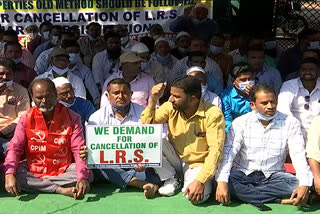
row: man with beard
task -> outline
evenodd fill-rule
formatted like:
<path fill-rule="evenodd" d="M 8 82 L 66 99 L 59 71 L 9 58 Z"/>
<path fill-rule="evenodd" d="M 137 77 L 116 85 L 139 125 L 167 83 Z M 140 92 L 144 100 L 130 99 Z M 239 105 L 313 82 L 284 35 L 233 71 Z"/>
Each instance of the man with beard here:
<path fill-rule="evenodd" d="M 56 193 L 77 198 L 85 195 L 89 190 L 89 180 L 92 180 L 91 173 L 86 167 L 85 162 L 81 160 L 78 153 L 81 146 L 85 144 L 80 116 L 57 102 L 57 96 L 54 84 L 50 79 L 39 79 L 32 82 L 30 86 L 30 92 L 35 106 L 29 109 L 26 114 L 22 115 L 15 130 L 15 134 L 10 143 L 7 151 L 4 165 L 5 179 L 5 188 L 8 193 L 17 196 L 21 190 L 28 192 L 37 192 Z M 22 155 L 27 160 L 20 162 Z M 71 163 L 74 158 L 75 163 Z"/>
<path fill-rule="evenodd" d="M 103 84 L 107 78 L 113 74 L 119 72 L 120 62 L 119 58 L 121 54 L 121 38 L 119 34 L 112 32 L 108 32 L 104 35 L 104 39 L 106 43 L 106 48 L 105 50 L 98 53 L 94 56 L 92 66 L 92 72 L 96 83 L 100 90 L 102 89 Z"/>
<path fill-rule="evenodd" d="M 155 83 L 150 74 L 145 73 L 141 71 L 141 63 L 144 59 L 140 58 L 136 52 L 125 52 L 120 56 L 120 60 L 122 71 L 113 74 L 104 82 L 102 90 L 101 103 L 100 107 L 105 106 L 108 102 L 107 96 L 104 95 L 107 93 L 107 86 L 110 81 L 116 78 L 122 78 L 130 84 L 132 92 L 133 92 L 131 101 L 143 106 L 147 105 L 151 92 L 151 90 Z"/>
<path fill-rule="evenodd" d="M 170 30 L 174 32 L 186 31 L 188 33 L 193 37 L 199 37 L 203 39 L 207 42 L 209 42 L 211 38 L 214 33 L 219 33 L 219 28 L 217 22 L 216 22 L 208 17 L 208 12 L 209 8 L 206 4 L 202 3 L 196 3 L 195 6 L 191 7 L 185 8 L 183 16 L 179 17 L 170 24 Z"/>
<path fill-rule="evenodd" d="M 191 76 L 186 76 L 174 82 L 171 87 L 171 95 L 168 102 L 166 102 L 156 109 L 157 102 L 163 94 L 166 86 L 165 82 L 154 86 L 147 106 L 141 114 L 141 122 L 145 124 L 168 124 L 168 136 L 169 142 L 164 140 L 163 147 L 162 167 L 155 169 L 162 181 L 165 181 L 164 185 L 158 190 L 161 195 L 171 196 L 175 194 L 180 187 L 178 176 L 185 181 L 182 190 L 187 198 L 193 203 L 203 203 L 208 199 L 212 190 L 212 180 L 217 168 L 218 163 L 222 157 L 222 152 L 225 136 L 225 124 L 223 114 L 219 108 L 205 101 L 201 97 L 201 84 L 199 80 Z"/>
<path fill-rule="evenodd" d="M 102 51 L 106 48 L 106 45 L 104 41 L 100 38 L 101 34 L 101 26 L 99 23 L 93 22 L 86 26 L 86 30 L 87 38 L 82 38 L 79 40 L 80 50 L 82 55 L 82 59 L 84 64 L 91 68 L 92 64 L 93 57 L 98 53 Z"/>
<path fill-rule="evenodd" d="M 281 88 L 279 96 L 278 111 L 282 112 L 282 113 L 295 116 L 301 122 L 302 126 L 302 131 L 305 138 L 309 127 L 314 117 L 320 114 L 320 80 L 318 79 L 319 73 L 319 61 L 314 58 L 305 58 L 301 63 L 300 73 L 300 77 L 284 82 Z"/>
<path fill-rule="evenodd" d="M 192 39 L 190 35 L 186 32 L 182 31 L 183 32 L 179 32 L 176 37 L 176 47 L 170 51 L 172 55 L 178 59 L 179 60 L 187 56 L 190 50 L 189 49 L 191 42 Z"/>
<path fill-rule="evenodd" d="M 126 26 L 124 25 L 116 25 L 113 27 L 113 31 L 121 36 L 121 48 L 123 52 L 127 52 L 132 50 L 131 49 L 137 42 L 137 41 L 130 39 L 128 30 Z"/>

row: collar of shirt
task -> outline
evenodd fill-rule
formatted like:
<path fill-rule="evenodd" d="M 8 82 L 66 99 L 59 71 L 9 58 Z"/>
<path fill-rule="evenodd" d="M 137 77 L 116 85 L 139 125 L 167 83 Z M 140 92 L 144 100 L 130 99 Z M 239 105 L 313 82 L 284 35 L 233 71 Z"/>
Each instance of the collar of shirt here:
<path fill-rule="evenodd" d="M 0 95 L 1 97 L 1 95 L 5 95 L 6 94 L 10 91 L 12 92 L 14 89 L 14 84 L 15 84 L 17 83 L 13 83 L 13 84 L 5 89 Z"/>
<path fill-rule="evenodd" d="M 205 117 L 205 107 L 204 102 L 205 102 L 203 98 L 201 98 L 199 104 L 198 108 L 194 115 L 192 116 L 188 119 L 186 120 L 189 120 L 195 117 L 195 116 L 204 117 Z"/>
<path fill-rule="evenodd" d="M 233 86 L 231 90 L 231 93 L 230 94 L 232 98 L 246 99 L 247 100 L 246 98 L 238 94 L 238 92 L 237 92 L 235 87 Z"/>
<path fill-rule="evenodd" d="M 129 119 L 135 117 L 139 117 L 141 116 L 137 116 L 137 114 L 135 110 L 134 106 L 131 101 L 130 106 L 130 108 L 128 113 L 123 119 L 121 122 L 121 123 L 125 121 L 126 120 L 131 120 Z M 109 112 L 109 116 L 114 118 L 119 119 L 114 113 L 113 109 L 112 108 L 111 104 L 108 104 L 107 107 Z"/>
<path fill-rule="evenodd" d="M 143 74 L 142 73 L 141 71 L 135 78 L 136 79 L 134 79 L 129 83 L 132 83 L 141 79 Z M 119 78 L 120 78 L 124 79 L 123 75 L 123 71 L 118 70 L 120 71 L 117 73 Z"/>
<path fill-rule="evenodd" d="M 265 131 L 271 128 L 276 129 L 276 127 L 277 127 L 279 123 L 281 118 L 281 114 L 278 112 L 276 112 L 276 114 L 274 118 L 270 122 L 265 129 Z M 252 115 L 250 116 L 255 123 L 260 124 L 263 128 L 263 125 L 256 116 L 255 111 L 254 111 L 247 113 Z"/>
<path fill-rule="evenodd" d="M 263 74 L 268 70 L 268 67 L 264 65 L 262 69 L 260 69 L 262 70 L 257 73 L 256 78 L 257 78 Z M 258 78 L 258 80 L 259 80 L 259 79 Z"/>
<path fill-rule="evenodd" d="M 304 89 L 304 87 L 300 78 L 301 77 L 297 78 L 297 80 L 298 88 L 295 89 L 296 91 L 297 94 L 299 89 Z M 320 89 L 320 82 L 319 77 L 316 84 L 316 85 L 312 92 L 316 90 L 316 89 Z"/>
<path fill-rule="evenodd" d="M 52 72 L 53 72 L 52 67 L 50 70 L 46 72 L 46 74 L 47 72 L 46 77 L 42 77 L 45 78 L 54 79 L 55 78 Z M 72 74 L 70 69 L 67 73 L 67 77 L 65 78 L 69 79 Z"/>
<path fill-rule="evenodd" d="M 114 60 L 109 57 L 109 53 L 108 53 L 107 49 L 105 49 L 105 53 L 106 59 L 113 63 L 121 62 L 120 61 L 120 57 L 118 57 L 118 58 Z M 120 55 L 123 53 L 122 50 Z"/>

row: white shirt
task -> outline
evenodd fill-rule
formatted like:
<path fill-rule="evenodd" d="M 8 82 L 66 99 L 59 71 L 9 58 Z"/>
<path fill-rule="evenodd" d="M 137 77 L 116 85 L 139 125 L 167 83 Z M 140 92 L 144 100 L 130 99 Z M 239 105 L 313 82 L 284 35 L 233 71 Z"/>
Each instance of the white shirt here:
<path fill-rule="evenodd" d="M 77 76 L 75 75 L 70 71 L 68 71 L 67 74 L 67 78 L 70 82 L 73 88 L 74 88 L 75 94 L 76 97 L 80 97 L 84 99 L 86 99 L 86 90 L 82 80 Z M 51 68 L 50 70 L 42 74 L 38 75 L 35 79 L 48 78 L 52 80 L 53 79 L 54 79 L 53 73 Z"/>
<path fill-rule="evenodd" d="M 137 41 L 129 39 L 128 43 L 123 47 L 121 44 L 121 48 L 123 52 L 130 52 L 132 47 L 137 43 Z"/>
<path fill-rule="evenodd" d="M 124 118 L 121 122 L 119 118 L 117 118 L 113 111 L 111 106 L 109 102 L 106 106 L 105 106 L 101 108 L 91 115 L 88 122 L 88 125 L 105 125 L 103 124 L 112 125 L 136 125 L 141 124 L 140 121 L 141 112 L 144 110 L 144 107 L 137 104 L 131 102 L 129 111 L 125 118 Z"/>
<path fill-rule="evenodd" d="M 147 105 L 149 98 L 151 94 L 151 90 L 155 83 L 152 77 L 148 74 L 141 72 L 142 73 L 138 74 L 136 78 L 130 82 L 131 91 L 133 92 L 132 96 L 131 101 L 140 105 L 145 106 Z M 103 85 L 101 98 L 100 107 L 104 106 L 109 102 L 106 95 L 107 90 L 107 86 L 110 81 L 116 78 L 123 78 L 122 72 L 118 72 L 113 74 L 105 81 Z"/>
<path fill-rule="evenodd" d="M 234 50 L 229 52 L 228 55 L 232 56 L 233 60 L 233 63 L 234 65 L 237 64 L 241 62 L 247 62 L 247 59 L 245 55 L 244 56 L 242 55 L 241 54 L 239 50 L 240 49 L 236 49 Z"/>
<path fill-rule="evenodd" d="M 205 93 L 202 94 L 202 98 L 206 101 L 213 104 L 214 105 L 218 107 L 222 110 L 222 102 L 218 95 L 217 95 L 214 93 L 207 90 L 206 89 Z"/>
<path fill-rule="evenodd" d="M 247 175 L 255 171 L 262 171 L 265 176 L 268 177 L 273 173 L 278 172 L 284 172 L 285 170 L 283 165 L 289 152 L 294 167 L 296 171 L 296 176 L 299 181 L 299 186 L 312 186 L 313 180 L 313 176 L 306 160 L 305 153 L 305 143 L 301 132 L 300 123 L 296 118 L 277 112 L 275 117 L 265 129 L 257 118 L 254 111 L 253 111 L 239 117 L 234 120 L 228 133 L 224 148 L 224 154 L 218 170 L 216 174 L 216 180 L 227 182 L 229 177 L 231 168 L 241 171 Z"/>
<path fill-rule="evenodd" d="M 106 79 L 112 75 L 114 73 L 118 72 L 120 66 L 120 62 L 119 58 L 115 60 L 110 59 L 108 56 L 107 49 L 96 54 L 93 58 L 92 67 L 92 71 L 94 79 L 97 85 L 101 88 Z"/>
<path fill-rule="evenodd" d="M 278 103 L 277 110 L 285 114 L 292 115 L 298 119 L 302 124 L 302 132 L 306 138 L 306 133 L 314 117 L 320 114 L 320 81 L 319 78 L 314 89 L 311 93 L 306 89 L 303 86 L 300 78 L 297 78 L 284 82 L 280 90 L 280 94 L 278 96 Z M 309 102 L 307 102 L 307 96 L 309 96 Z M 309 110 L 306 110 L 307 106 L 309 106 Z"/>

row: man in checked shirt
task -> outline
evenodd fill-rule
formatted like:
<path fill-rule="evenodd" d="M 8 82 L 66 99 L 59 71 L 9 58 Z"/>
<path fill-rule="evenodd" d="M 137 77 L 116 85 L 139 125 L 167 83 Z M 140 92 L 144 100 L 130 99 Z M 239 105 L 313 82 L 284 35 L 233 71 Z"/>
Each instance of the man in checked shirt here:
<path fill-rule="evenodd" d="M 300 122 L 294 117 L 286 115 L 276 111 L 277 101 L 274 90 L 269 86 L 263 84 L 259 84 L 252 90 L 250 105 L 253 111 L 239 117 L 234 120 L 228 133 L 226 143 L 225 141 L 223 159 L 216 174 L 217 187 L 216 194 L 216 200 L 224 204 L 229 204 L 230 198 L 236 198 L 247 203 L 258 205 L 262 205 L 265 203 L 276 203 L 291 204 L 299 206 L 305 205 L 308 199 L 309 193 L 309 187 L 312 186 L 313 177 L 305 157 L 305 143 L 302 135 Z M 296 171 L 296 176 L 285 172 L 284 163 L 288 153 L 289 152 L 294 167 Z"/>

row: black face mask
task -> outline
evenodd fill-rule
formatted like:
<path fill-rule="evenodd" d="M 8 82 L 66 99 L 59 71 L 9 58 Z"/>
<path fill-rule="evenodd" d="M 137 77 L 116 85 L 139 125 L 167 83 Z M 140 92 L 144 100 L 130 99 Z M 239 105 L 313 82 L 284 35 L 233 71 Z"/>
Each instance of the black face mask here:
<path fill-rule="evenodd" d="M 114 49 L 112 50 L 107 50 L 108 54 L 109 57 L 113 60 L 115 60 L 119 58 L 121 54 L 121 49 Z"/>

